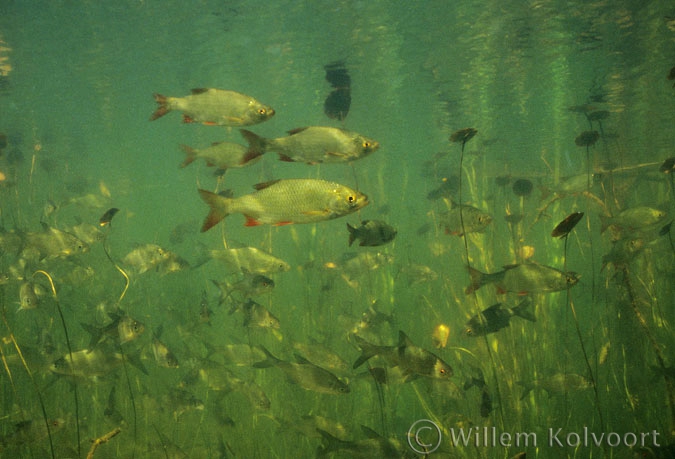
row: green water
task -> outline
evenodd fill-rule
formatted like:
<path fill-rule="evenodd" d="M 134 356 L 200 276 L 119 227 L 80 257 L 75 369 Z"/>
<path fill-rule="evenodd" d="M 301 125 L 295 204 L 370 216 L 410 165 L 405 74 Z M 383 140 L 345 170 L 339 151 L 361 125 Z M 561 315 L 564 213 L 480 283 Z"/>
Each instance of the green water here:
<path fill-rule="evenodd" d="M 119 427 L 120 433 L 95 449 L 94 458 L 315 457 L 324 440 L 301 420 L 306 415 L 324 416 L 345 425 L 350 448 L 332 457 L 369 457 L 362 424 L 390 439 L 402 457 L 422 457 L 409 446 L 408 432 L 417 419 L 430 419 L 441 429 L 441 445 L 430 457 L 508 458 L 522 451 L 535 458 L 631 458 L 632 435 L 656 431 L 659 445 L 670 444 L 674 417 L 666 383 L 673 376 L 673 248 L 668 236 L 657 233 L 674 215 L 672 177 L 658 169 L 673 154 L 674 87 L 666 77 L 674 64 L 675 10 L 665 2 L 445 1 L 222 2 L 88 1 L 23 2 L 4 0 L 0 3 L 0 131 L 8 140 L 0 152 L 0 235 L 42 231 L 41 221 L 64 232 L 81 222 L 96 225 L 108 207 L 121 209 L 87 253 L 43 260 L 25 255 L 24 247 L 0 247 L 0 272 L 9 276 L 0 286 L 2 366 L 0 370 L 0 457 L 86 457 L 92 442 Z M 378 140 L 381 149 L 351 164 L 310 165 L 278 161 L 273 152 L 249 167 L 229 170 L 220 182 L 201 160 L 181 170 L 182 143 L 199 149 L 218 141 L 244 143 L 236 128 L 182 124 L 178 112 L 148 122 L 156 107 L 152 93 L 183 97 L 197 87 L 230 89 L 250 95 L 276 109 L 273 119 L 247 128 L 265 137 L 279 137 L 292 128 L 316 125 L 343 127 Z M 253 184 L 280 178 L 321 178 L 359 189 L 371 203 L 354 215 L 315 224 L 244 228 L 242 215 L 232 215 L 206 234 L 199 231 L 208 210 L 196 189 L 232 190 L 237 197 L 251 192 Z M 536 323 L 513 317 L 509 327 L 486 337 L 466 337 L 462 330 L 470 317 L 498 301 L 511 308 L 522 300 L 515 294 L 499 295 L 490 284 L 467 296 L 467 264 L 488 273 L 525 260 L 533 252 L 532 261 L 581 274 L 581 282 L 567 291 L 534 295 Z M 219 291 L 210 280 L 236 281 L 216 259 L 197 266 L 207 251 L 226 247 L 255 246 L 288 262 L 290 271 L 271 275 L 275 289 L 254 299 L 280 320 L 278 331 L 243 326 L 243 312 L 229 314 L 231 299 L 218 306 Z M 377 386 L 364 367 L 350 368 L 360 353 L 349 335 L 371 303 L 392 321 L 366 330 L 365 339 L 393 346 L 402 329 L 416 345 L 434 353 L 455 369 L 446 382 L 420 377 Z M 262 345 L 278 358 L 295 362 L 293 343 L 319 343 L 347 361 L 348 369 L 333 372 L 351 386 L 350 394 L 320 394 L 288 381 L 281 369 L 226 363 L 222 348 L 231 344 Z M 80 324 L 106 325 L 117 308 L 146 325 L 139 339 L 120 345 L 107 339 L 106 351 L 123 354 L 106 375 L 73 379 L 55 375 L 49 366 L 69 352 L 87 349 L 91 337 Z M 657 208 L 670 213 L 650 234 L 643 250 L 622 268 L 601 265 L 611 248 L 611 229 L 601 234 L 600 217 L 638 206 Z M 461 237 L 447 234 L 437 222 L 446 205 L 426 196 L 448 180 L 455 184 L 461 171 L 462 187 L 450 197 L 490 213 L 494 219 L 484 232 Z M 184 258 L 192 267 L 168 274 L 154 268 L 138 275 L 121 262 L 130 251 L 151 242 Z M 331 90 L 323 66 L 342 60 L 351 77 L 351 108 L 343 124 L 327 117 L 322 106 Z M 348 247 L 347 221 L 355 226 L 363 219 L 382 219 L 399 230 L 394 242 L 378 247 Z M 521 399 L 524 383 L 557 375 L 582 375 L 593 387 L 534 390 Z M 383 266 L 345 274 L 339 266 L 345 254 L 382 253 L 392 260 Z M 573 193 L 551 195 L 565 177 L 602 172 L 602 179 Z M 198 377 L 199 371 L 230 372 L 245 383 L 219 392 Z M 41 287 L 38 308 L 17 312 L 20 286 L 29 278 Z M 549 236 L 556 224 L 575 210 L 586 214 L 565 242 Z M 466 380 L 482 373 L 493 405 L 487 417 L 481 415 L 481 389 L 463 389 Z M 179 368 L 158 366 L 151 347 L 158 337 L 178 358 Z M 252 403 L 244 387 L 256 383 L 271 402 L 266 410 Z M 471 126 L 479 131 L 464 147 L 448 140 L 453 132 Z M 431 334 L 440 323 L 451 329 L 446 346 L 436 349 Z M 602 134 L 589 151 L 574 139 L 589 128 Z M 520 199 L 511 189 L 517 178 L 533 181 L 533 193 Z M 196 410 L 181 408 L 178 389 L 201 401 Z M 607 111 L 610 117 L 591 123 L 576 107 L 587 105 L 587 112 Z M 412 264 L 424 266 L 436 275 L 423 279 L 408 273 Z M 515 445 L 516 434 L 534 432 L 537 443 Z M 474 433 L 467 446 L 451 441 L 457 432 Z M 203 291 L 212 314 L 208 323 L 200 317 Z M 419 443 L 435 443 L 432 430 L 423 430 Z M 491 432 L 512 434 L 511 441 L 494 442 Z M 97 204 L 68 201 L 89 194 Z M 518 224 L 507 223 L 506 214 L 524 215 Z M 594 446 L 590 434 L 605 435 L 601 447 Z M 128 290 L 115 263 L 131 276 Z M 58 420 L 48 436 L 44 420 Z M 549 441 L 549 428 L 561 440 L 564 445 Z M 55 296 L 44 272 L 54 280 Z"/>

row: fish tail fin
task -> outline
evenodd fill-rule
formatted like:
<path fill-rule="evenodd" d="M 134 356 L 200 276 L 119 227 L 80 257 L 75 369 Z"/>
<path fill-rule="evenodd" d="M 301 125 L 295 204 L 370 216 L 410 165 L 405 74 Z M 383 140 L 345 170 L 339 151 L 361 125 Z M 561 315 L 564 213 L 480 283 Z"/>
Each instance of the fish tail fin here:
<path fill-rule="evenodd" d="M 150 121 L 153 121 L 163 116 L 172 110 L 169 104 L 169 98 L 160 94 L 155 93 L 153 95 L 158 105 L 158 107 L 154 113 L 150 116 Z"/>
<path fill-rule="evenodd" d="M 522 318 L 532 322 L 536 322 L 536 318 L 534 312 L 534 305 L 530 297 L 526 297 L 524 300 L 512 309 L 513 313 L 518 316 Z"/>
<path fill-rule="evenodd" d="M 206 232 L 226 217 L 229 213 L 229 204 L 232 199 L 217 194 L 203 189 L 199 189 L 200 197 L 210 206 L 210 211 L 204 221 L 201 232 Z"/>
<path fill-rule="evenodd" d="M 605 215 L 600 214 L 599 216 L 601 223 L 601 231 L 600 229 L 601 235 L 611 224 L 611 217 L 609 217 Z"/>
<path fill-rule="evenodd" d="M 197 157 L 197 150 L 194 149 L 186 145 L 182 144 L 181 143 L 180 148 L 185 152 L 186 156 L 185 160 L 181 163 L 180 167 L 183 168 L 195 161 Z"/>
<path fill-rule="evenodd" d="M 102 339 L 102 330 L 92 325 L 82 322 L 80 324 L 85 331 L 90 335 L 89 349 L 93 349 Z"/>
<path fill-rule="evenodd" d="M 245 164 L 252 160 L 261 156 L 265 153 L 268 143 L 266 139 L 248 130 L 244 129 L 240 129 L 240 133 L 249 144 L 249 148 L 245 154 L 242 163 Z"/>
<path fill-rule="evenodd" d="M 470 276 L 470 280 L 471 284 L 464 290 L 467 295 L 474 292 L 480 288 L 485 284 L 485 278 L 486 274 L 470 266 L 467 266 L 468 271 Z"/>
<path fill-rule="evenodd" d="M 259 344 L 258 348 L 261 349 L 266 356 L 266 360 L 254 363 L 251 365 L 255 368 L 268 368 L 277 365 L 281 360 L 277 358 L 273 355 L 263 346 Z"/>
<path fill-rule="evenodd" d="M 372 357 L 376 355 L 378 352 L 377 346 L 373 345 L 357 335 L 352 335 L 362 352 L 358 359 L 353 363 L 353 369 L 356 369 Z"/>
<path fill-rule="evenodd" d="M 351 246 L 356 239 L 356 228 L 347 223 L 347 228 L 349 232 L 349 245 L 351 248 Z"/>
<path fill-rule="evenodd" d="M 317 448 L 317 452 L 316 457 L 321 458 L 325 457 L 331 453 L 339 450 L 343 448 L 345 444 L 350 444 L 350 443 L 340 439 L 325 431 L 319 428 L 315 429 L 321 436 L 323 441 L 322 445 Z"/>

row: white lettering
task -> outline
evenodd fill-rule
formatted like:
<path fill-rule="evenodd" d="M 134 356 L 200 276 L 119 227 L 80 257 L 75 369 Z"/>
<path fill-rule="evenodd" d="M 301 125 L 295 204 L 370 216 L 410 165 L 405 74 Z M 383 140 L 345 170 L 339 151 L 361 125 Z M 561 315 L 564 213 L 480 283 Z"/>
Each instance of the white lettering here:
<path fill-rule="evenodd" d="M 558 437 L 558 436 L 562 430 L 562 428 L 558 428 L 554 435 L 552 428 L 549 428 L 549 446 L 552 447 L 554 446 L 554 441 L 559 447 L 563 447 L 563 444 Z"/>
<path fill-rule="evenodd" d="M 621 438 L 619 434 L 615 432 L 609 432 L 607 436 L 607 443 L 610 447 L 614 447 L 618 446 L 621 442 Z M 613 444 L 612 440 L 610 439 L 614 437 L 616 438 L 616 442 Z"/>
<path fill-rule="evenodd" d="M 511 445 L 511 434 L 507 432 L 502 432 L 499 438 L 499 442 L 500 446 L 505 447 L 510 447 Z"/>
<path fill-rule="evenodd" d="M 566 442 L 568 446 L 571 446 L 576 447 L 580 445 L 581 441 L 579 434 L 575 432 L 569 432 L 566 436 Z M 571 442 L 572 437 L 575 437 L 574 443 Z"/>
<path fill-rule="evenodd" d="M 637 436 L 634 434 L 636 433 L 628 432 L 624 434 L 623 440 L 624 446 L 630 447 L 631 448 L 636 445 L 637 441 Z M 631 438 L 632 436 L 632 441 L 628 439 L 630 435 Z"/>
<path fill-rule="evenodd" d="M 459 445 L 468 446 L 469 442 L 473 429 L 471 426 L 467 434 L 463 428 L 458 429 L 458 434 L 456 434 L 454 428 L 450 428 L 450 431 L 453 445 Z"/>
<path fill-rule="evenodd" d="M 529 444 L 529 440 L 530 436 L 531 436 L 533 440 L 532 444 L 533 448 L 537 446 L 537 437 L 536 433 L 532 432 L 527 433 L 525 432 L 520 432 L 516 434 L 516 446 L 519 447 L 523 446 L 526 447 L 530 446 Z M 521 442 L 521 437 L 525 437 L 524 444 L 521 443 Z"/>

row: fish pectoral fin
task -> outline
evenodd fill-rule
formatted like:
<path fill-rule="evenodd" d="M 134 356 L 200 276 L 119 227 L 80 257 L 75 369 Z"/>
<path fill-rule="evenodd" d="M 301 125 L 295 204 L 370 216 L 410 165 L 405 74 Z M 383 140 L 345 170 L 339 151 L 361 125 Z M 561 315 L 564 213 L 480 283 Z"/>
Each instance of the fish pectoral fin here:
<path fill-rule="evenodd" d="M 282 153 L 278 153 L 279 159 L 280 161 L 289 162 L 295 162 L 295 160 L 291 158 L 291 157 L 287 155 Z"/>
<path fill-rule="evenodd" d="M 244 225 L 244 226 L 248 227 L 257 226 L 261 225 L 261 222 L 250 216 L 246 215 L 245 214 L 246 221 Z"/>
<path fill-rule="evenodd" d="M 281 222 L 277 222 L 272 226 L 283 226 L 293 224 L 293 222 L 291 221 L 279 221 Z"/>
<path fill-rule="evenodd" d="M 189 116 L 184 114 L 183 117 L 183 123 L 189 124 L 194 122 L 194 119 Z"/>

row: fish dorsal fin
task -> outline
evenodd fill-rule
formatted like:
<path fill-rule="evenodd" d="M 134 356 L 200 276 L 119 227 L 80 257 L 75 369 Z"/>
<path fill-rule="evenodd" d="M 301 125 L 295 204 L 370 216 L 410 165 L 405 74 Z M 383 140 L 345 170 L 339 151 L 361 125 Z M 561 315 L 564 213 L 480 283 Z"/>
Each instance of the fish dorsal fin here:
<path fill-rule="evenodd" d="M 298 364 L 307 365 L 313 365 L 311 362 L 299 354 L 295 353 L 293 354 L 295 359 Z"/>
<path fill-rule="evenodd" d="M 305 127 L 299 127 L 301 128 L 296 128 L 288 131 L 288 134 L 291 136 L 299 133 L 309 128 Z"/>
<path fill-rule="evenodd" d="M 399 338 L 398 347 L 401 348 L 409 347 L 414 345 L 412 342 L 405 333 L 401 330 L 399 332 Z"/>
<path fill-rule="evenodd" d="M 274 179 L 276 180 L 271 180 L 266 182 L 262 182 L 254 185 L 253 188 L 259 191 L 269 187 L 275 184 L 281 180 L 282 179 Z"/>
<path fill-rule="evenodd" d="M 191 95 L 197 95 L 202 94 L 208 91 L 210 89 L 206 88 L 195 88 L 191 89 Z"/>
<path fill-rule="evenodd" d="M 372 429 L 364 425 L 360 425 L 361 429 L 363 433 L 367 438 L 380 440 L 384 438 L 384 437 Z"/>
<path fill-rule="evenodd" d="M 500 309 L 502 303 L 497 303 L 487 308 L 485 311 L 490 311 Z"/>

